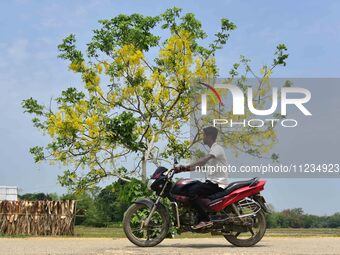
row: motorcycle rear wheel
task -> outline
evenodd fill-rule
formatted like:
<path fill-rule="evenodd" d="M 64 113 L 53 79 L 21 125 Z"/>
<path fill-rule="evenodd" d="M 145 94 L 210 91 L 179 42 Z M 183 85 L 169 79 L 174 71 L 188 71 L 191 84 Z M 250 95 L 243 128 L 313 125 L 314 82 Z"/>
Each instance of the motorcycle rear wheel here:
<path fill-rule="evenodd" d="M 129 240 L 134 244 L 141 247 L 150 247 L 155 246 L 164 240 L 168 233 L 170 224 L 168 215 L 166 211 L 159 208 L 157 208 L 153 214 L 149 223 L 148 227 L 142 227 L 142 222 L 146 220 L 151 210 L 147 205 L 143 204 L 132 204 L 127 210 L 124 216 L 123 223 L 123 228 L 126 235 Z"/>
<path fill-rule="evenodd" d="M 232 244 L 239 247 L 247 247 L 252 246 L 259 242 L 263 237 L 266 231 L 266 221 L 265 216 L 263 211 L 261 209 L 254 217 L 254 227 L 257 227 L 256 228 L 255 232 L 252 227 L 250 228 L 249 229 L 249 233 L 243 233 L 237 232 L 226 235 L 224 235 L 225 239 Z"/>

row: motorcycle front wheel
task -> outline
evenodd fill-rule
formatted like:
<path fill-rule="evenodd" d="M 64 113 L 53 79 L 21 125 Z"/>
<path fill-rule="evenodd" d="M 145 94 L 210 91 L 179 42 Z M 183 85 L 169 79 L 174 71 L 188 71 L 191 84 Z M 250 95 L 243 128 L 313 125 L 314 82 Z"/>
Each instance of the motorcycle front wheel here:
<path fill-rule="evenodd" d="M 253 216 L 251 216 L 253 221 L 253 226 L 249 227 L 248 228 L 248 232 L 233 232 L 224 236 L 227 241 L 236 246 L 243 247 L 247 247 L 252 246 L 259 242 L 263 237 L 266 231 L 266 221 L 265 216 L 262 210 L 261 210 Z"/>
<path fill-rule="evenodd" d="M 169 231 L 169 226 L 170 224 L 168 215 L 166 211 L 159 208 L 155 210 L 147 227 L 143 226 L 145 221 L 149 215 L 151 210 L 147 205 L 143 204 L 132 204 L 125 213 L 123 221 L 123 226 L 125 234 L 130 241 L 136 245 L 142 247 L 151 247 L 156 245 L 163 241 L 167 235 Z"/>

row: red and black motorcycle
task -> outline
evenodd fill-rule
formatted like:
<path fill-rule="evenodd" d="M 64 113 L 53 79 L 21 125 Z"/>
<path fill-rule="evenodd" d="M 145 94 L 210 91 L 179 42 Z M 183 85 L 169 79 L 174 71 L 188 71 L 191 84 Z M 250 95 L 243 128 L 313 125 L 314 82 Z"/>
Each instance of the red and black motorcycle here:
<path fill-rule="evenodd" d="M 265 212 L 267 212 L 264 198 L 259 193 L 264 189 L 265 181 L 254 178 L 249 180 L 233 182 L 228 185 L 224 190 L 207 197 L 201 198 L 212 221 L 213 225 L 209 227 L 200 229 L 193 229 L 190 227 L 198 223 L 197 212 L 190 205 L 188 196 L 186 196 L 186 189 L 197 181 L 189 179 L 182 179 L 174 183 L 172 179 L 175 173 L 175 169 L 167 169 L 163 167 L 158 167 L 152 176 L 149 183 L 149 187 L 156 192 L 157 197 L 154 201 L 150 199 L 143 198 L 136 201 L 125 212 L 123 221 L 124 231 L 128 239 L 137 246 L 145 247 L 149 247 L 157 245 L 168 235 L 171 226 L 175 226 L 179 233 L 187 231 L 198 233 L 210 233 L 213 235 L 222 235 L 231 243 L 236 246 L 247 247 L 254 245 L 260 241 L 265 234 L 266 228 Z"/>

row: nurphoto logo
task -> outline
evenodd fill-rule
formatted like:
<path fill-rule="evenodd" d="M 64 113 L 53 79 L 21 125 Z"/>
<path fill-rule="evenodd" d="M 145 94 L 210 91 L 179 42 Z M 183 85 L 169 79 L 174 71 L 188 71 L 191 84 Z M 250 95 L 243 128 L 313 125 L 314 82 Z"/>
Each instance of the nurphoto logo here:
<path fill-rule="evenodd" d="M 272 88 L 271 105 L 266 109 L 256 109 L 253 102 L 254 100 L 253 89 L 250 87 L 247 88 L 247 98 L 240 88 L 231 84 L 216 84 L 214 88 L 222 89 L 226 89 L 232 94 L 232 111 L 233 115 L 240 116 L 245 115 L 245 101 L 247 101 L 248 110 L 253 114 L 257 116 L 266 116 L 274 114 L 278 107 L 280 99 L 280 116 L 287 116 L 287 106 L 290 105 L 294 106 L 300 110 L 304 116 L 310 116 L 313 114 L 304 105 L 311 100 L 311 92 L 305 88 L 293 87 L 282 87 L 280 90 L 280 97 L 278 88 Z M 221 125 L 228 125 L 231 127 L 237 125 L 253 127 L 263 127 L 266 121 L 273 126 L 279 121 L 283 127 L 294 127 L 298 125 L 297 120 L 284 118 L 285 119 L 269 118 L 267 119 L 253 119 L 238 121 L 223 119 L 214 119 L 213 122 L 214 126 L 218 124 Z M 201 112 L 202 116 L 207 114 L 208 102 L 206 93 L 201 94 Z M 219 100 L 221 106 L 223 105 L 220 94 L 214 89 L 214 93 Z M 209 86 L 210 90 L 213 86 Z"/>

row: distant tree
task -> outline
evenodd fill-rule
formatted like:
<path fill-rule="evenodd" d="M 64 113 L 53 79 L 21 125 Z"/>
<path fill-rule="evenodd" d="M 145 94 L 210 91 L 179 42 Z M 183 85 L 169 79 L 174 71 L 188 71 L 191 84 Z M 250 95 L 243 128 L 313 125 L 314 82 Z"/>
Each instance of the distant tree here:
<path fill-rule="evenodd" d="M 326 222 L 327 220 L 327 227 L 332 228 L 339 228 L 340 226 L 340 213 L 336 213 L 331 216 L 327 217 Z"/>
<path fill-rule="evenodd" d="M 58 200 L 59 197 L 58 196 L 56 193 L 46 193 L 48 194 L 42 193 L 24 193 L 26 194 L 18 195 L 18 197 L 21 201 L 22 200 L 36 201 L 37 200 Z"/>
<path fill-rule="evenodd" d="M 340 227 L 340 213 L 336 213 L 330 216 L 320 216 L 308 214 L 304 213 L 302 208 L 296 208 L 292 209 L 286 209 L 280 212 L 273 211 L 266 216 L 267 223 L 269 228 L 336 228 Z"/>
<path fill-rule="evenodd" d="M 96 187 L 90 191 L 79 193 L 72 193 L 61 196 L 61 199 L 72 199 L 77 200 L 76 225 L 82 225 L 98 227 L 105 227 L 117 222 L 121 222 L 123 218 L 124 213 L 134 200 L 141 197 L 151 197 L 152 195 L 143 182 L 137 179 L 131 179 L 129 182 L 119 179 L 117 181 L 103 188 Z"/>
<path fill-rule="evenodd" d="M 303 216 L 304 226 L 304 228 L 317 228 L 324 227 L 326 222 L 324 217 L 323 216 L 319 216 L 307 214 Z"/>
<path fill-rule="evenodd" d="M 96 206 L 96 199 L 101 189 L 97 187 L 92 189 L 91 188 L 91 192 L 87 191 L 88 192 L 76 193 L 71 193 L 61 196 L 61 199 L 72 199 L 77 201 L 76 210 L 76 220 L 75 225 L 84 225 L 98 227 L 102 227 L 107 225 L 107 218 L 103 212 Z"/>
<path fill-rule="evenodd" d="M 111 185 L 106 186 L 98 195 L 96 199 L 96 203 L 100 210 L 104 212 L 108 216 L 108 220 L 112 222 L 118 222 L 123 219 L 123 215 L 126 210 L 131 204 L 135 199 L 142 197 L 152 197 L 152 193 L 149 191 L 144 183 L 137 179 L 132 179 L 128 182 L 123 180 L 119 180 L 115 182 Z"/>

